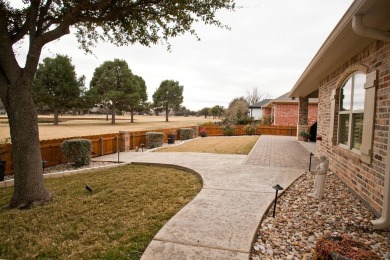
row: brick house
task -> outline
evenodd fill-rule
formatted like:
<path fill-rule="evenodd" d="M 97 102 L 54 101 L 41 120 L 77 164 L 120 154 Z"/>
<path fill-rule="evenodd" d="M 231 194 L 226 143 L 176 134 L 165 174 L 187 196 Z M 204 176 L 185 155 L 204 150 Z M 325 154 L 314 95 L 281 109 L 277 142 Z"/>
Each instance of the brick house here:
<path fill-rule="evenodd" d="M 264 109 L 267 110 L 272 119 L 273 125 L 280 126 L 297 126 L 299 110 L 299 99 L 293 98 L 295 99 L 289 97 L 289 92 L 279 97 L 269 101 L 268 103 L 264 105 Z M 309 102 L 308 107 L 308 127 L 309 127 L 316 123 L 317 119 L 317 108 L 318 98 L 311 98 L 307 101 Z"/>
<path fill-rule="evenodd" d="M 390 227 L 390 128 L 389 124 L 390 110 L 390 0 L 355 0 L 329 36 L 290 92 L 290 97 L 300 98 L 300 114 L 298 122 L 298 129 L 307 127 L 308 108 L 306 102 L 311 97 L 318 97 L 318 128 L 317 155 L 325 155 L 329 160 L 331 169 L 350 189 L 379 219 L 371 220 L 375 228 L 380 229 Z"/>

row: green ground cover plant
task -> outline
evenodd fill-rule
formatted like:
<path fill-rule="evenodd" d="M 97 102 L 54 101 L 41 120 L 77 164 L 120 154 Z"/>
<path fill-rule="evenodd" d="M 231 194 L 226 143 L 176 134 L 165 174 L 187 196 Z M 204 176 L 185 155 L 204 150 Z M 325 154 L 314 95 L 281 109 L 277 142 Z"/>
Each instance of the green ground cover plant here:
<path fill-rule="evenodd" d="M 12 195 L 12 188 L 0 189 L 0 259 L 66 259 L 139 259 L 146 247 L 157 232 L 174 214 L 191 200 L 201 190 L 201 182 L 199 178 L 185 171 L 168 168 L 129 165 L 116 168 L 95 171 L 54 179 L 46 179 L 45 186 L 53 193 L 53 200 L 46 205 L 33 208 L 29 210 L 11 210 L 7 208 Z M 86 182 L 93 188 L 92 194 L 85 189 Z"/>

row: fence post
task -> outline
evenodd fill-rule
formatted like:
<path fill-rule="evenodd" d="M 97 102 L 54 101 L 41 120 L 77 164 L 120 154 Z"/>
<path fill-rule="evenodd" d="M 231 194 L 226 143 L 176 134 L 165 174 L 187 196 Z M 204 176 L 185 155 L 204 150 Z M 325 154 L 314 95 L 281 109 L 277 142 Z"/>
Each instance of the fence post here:
<path fill-rule="evenodd" d="M 100 137 L 101 147 L 101 156 L 105 155 L 104 154 L 104 149 L 103 151 L 104 146 L 103 141 L 103 137 Z"/>
<path fill-rule="evenodd" d="M 120 132 L 121 142 L 121 146 L 120 151 L 123 152 L 129 151 L 130 147 L 130 132 L 128 131 L 120 131 L 119 134 Z"/>

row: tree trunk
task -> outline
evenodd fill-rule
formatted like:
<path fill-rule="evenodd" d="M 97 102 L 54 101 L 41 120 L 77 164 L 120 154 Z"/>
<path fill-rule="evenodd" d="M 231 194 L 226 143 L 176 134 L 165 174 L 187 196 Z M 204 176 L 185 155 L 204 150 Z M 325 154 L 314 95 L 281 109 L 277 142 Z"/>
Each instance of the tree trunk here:
<path fill-rule="evenodd" d="M 131 115 L 131 123 L 134 123 L 134 110 L 133 109 L 130 111 Z"/>
<path fill-rule="evenodd" d="M 165 109 L 166 111 L 166 122 L 168 122 L 169 109 L 167 104 Z"/>
<path fill-rule="evenodd" d="M 108 117 L 109 113 L 108 107 L 106 107 L 106 121 L 108 121 Z"/>
<path fill-rule="evenodd" d="M 112 113 L 111 118 L 111 124 L 115 124 L 115 118 L 116 110 L 115 105 L 113 105 L 111 113 Z"/>
<path fill-rule="evenodd" d="M 58 109 L 54 109 L 54 122 L 53 120 L 54 125 L 58 125 L 59 121 L 58 117 L 59 119 L 59 110 Z"/>
<path fill-rule="evenodd" d="M 9 86 L 7 96 L 6 109 L 8 116 L 11 134 L 14 170 L 14 193 L 10 203 L 10 208 L 27 208 L 45 203 L 51 199 L 51 195 L 46 189 L 44 185 L 42 162 L 39 137 L 37 113 L 32 98 L 32 89 L 31 82 L 20 79 L 16 85 Z"/>

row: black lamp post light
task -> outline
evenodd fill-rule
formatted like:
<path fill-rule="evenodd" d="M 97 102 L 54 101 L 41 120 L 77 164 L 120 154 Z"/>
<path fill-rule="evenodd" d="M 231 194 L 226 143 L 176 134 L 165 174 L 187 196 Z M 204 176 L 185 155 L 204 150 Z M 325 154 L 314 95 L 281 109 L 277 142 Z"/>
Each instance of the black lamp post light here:
<path fill-rule="evenodd" d="M 276 190 L 274 204 L 273 214 L 273 218 L 275 218 L 275 214 L 277 202 L 278 191 L 281 190 L 283 190 L 283 188 L 278 184 L 274 185 L 271 187 Z"/>
<path fill-rule="evenodd" d="M 309 157 L 310 155 L 309 162 L 309 173 L 311 171 L 312 157 L 314 155 L 311 151 L 310 153 Z"/>

